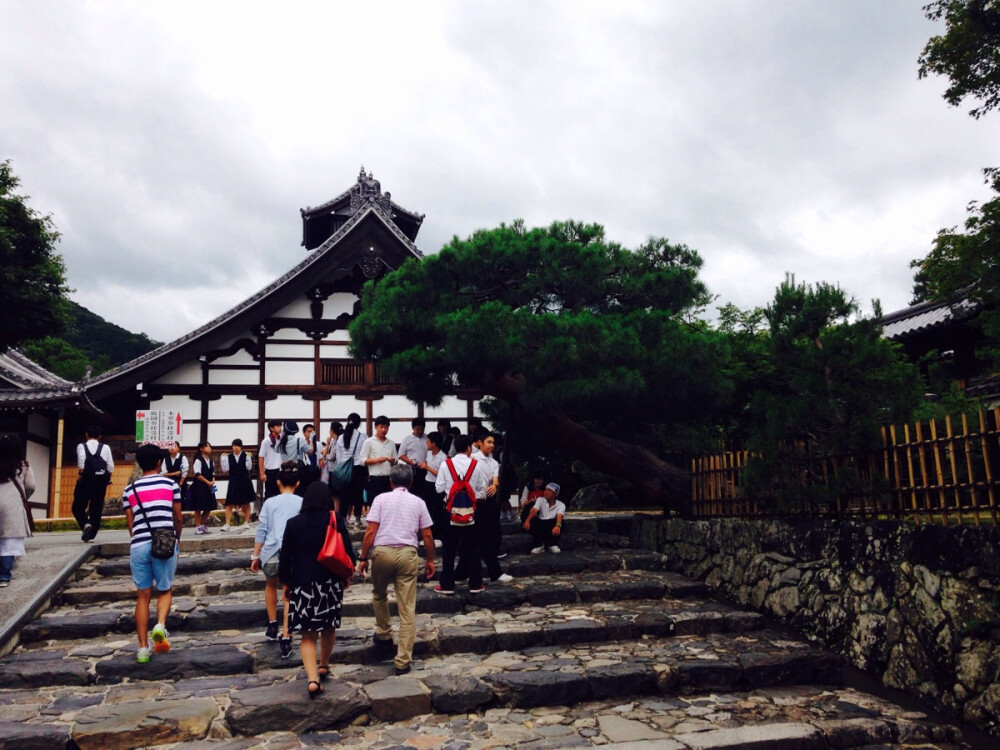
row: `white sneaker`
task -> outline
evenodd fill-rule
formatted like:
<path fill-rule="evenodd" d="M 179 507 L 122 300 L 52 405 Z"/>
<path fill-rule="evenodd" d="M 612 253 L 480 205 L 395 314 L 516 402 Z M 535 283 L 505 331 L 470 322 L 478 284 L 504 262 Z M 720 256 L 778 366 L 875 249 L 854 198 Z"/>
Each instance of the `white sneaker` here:
<path fill-rule="evenodd" d="M 220 528 L 220 532 L 228 532 L 232 529 L 231 528 L 229 524 L 226 524 L 221 527 Z"/>
<path fill-rule="evenodd" d="M 435 549 L 441 549 L 443 546 L 442 540 L 436 539 L 434 541 L 434 545 Z"/>
<path fill-rule="evenodd" d="M 541 546 L 534 548 L 531 550 L 531 554 L 538 555 L 536 554 L 541 554 L 545 551 L 545 547 L 544 546 Z"/>
<path fill-rule="evenodd" d="M 552 553 L 557 554 L 561 553 L 561 549 L 557 546 L 553 545 L 554 546 L 549 547 L 549 552 Z"/>
<path fill-rule="evenodd" d="M 197 526 L 194 531 L 194 534 L 199 535 L 207 533 L 204 526 Z"/>
<path fill-rule="evenodd" d="M 508 583 L 514 580 L 513 576 L 509 575 L 510 574 L 502 573 L 496 580 L 496 582 L 501 583 Z"/>

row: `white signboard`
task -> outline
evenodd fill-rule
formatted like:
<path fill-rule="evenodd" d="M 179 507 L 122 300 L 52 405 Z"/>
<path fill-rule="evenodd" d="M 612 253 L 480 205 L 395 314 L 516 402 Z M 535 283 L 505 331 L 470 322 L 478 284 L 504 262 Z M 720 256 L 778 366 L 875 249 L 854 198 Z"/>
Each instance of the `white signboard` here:
<path fill-rule="evenodd" d="M 181 412 L 169 410 L 137 410 L 136 415 L 136 442 L 140 444 L 153 443 L 162 448 L 168 447 L 175 441 L 180 441 L 183 422 Z"/>

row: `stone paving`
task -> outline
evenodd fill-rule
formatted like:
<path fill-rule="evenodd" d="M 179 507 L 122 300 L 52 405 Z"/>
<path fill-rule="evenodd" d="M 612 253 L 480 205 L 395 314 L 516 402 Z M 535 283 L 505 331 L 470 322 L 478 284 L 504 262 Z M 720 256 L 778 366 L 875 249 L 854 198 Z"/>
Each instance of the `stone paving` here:
<path fill-rule="evenodd" d="M 721 748 L 962 747 L 958 730 L 844 686 L 840 659 L 767 626 L 762 617 L 710 599 L 703 584 L 663 571 L 660 556 L 623 547 L 620 519 L 602 527 L 596 522 L 581 523 L 573 554 L 525 555 L 525 537 L 507 539 L 504 567 L 519 578 L 479 595 L 439 596 L 425 583 L 420 591 L 414 669 L 407 677 L 397 677 L 371 644 L 370 584 L 359 581 L 348 590 L 330 677 L 319 700 L 306 700 L 304 675 L 297 650 L 289 660 L 280 660 L 276 644 L 263 639 L 263 580 L 246 571 L 246 549 L 190 553 L 183 557 L 170 623 L 172 651 L 138 667 L 131 621 L 134 595 L 122 557 L 89 562 L 59 596 L 60 606 L 24 628 L 19 650 L 0 662 L 0 748 L 184 746 L 285 748 L 334 745 L 383 748 L 575 747 Z"/>

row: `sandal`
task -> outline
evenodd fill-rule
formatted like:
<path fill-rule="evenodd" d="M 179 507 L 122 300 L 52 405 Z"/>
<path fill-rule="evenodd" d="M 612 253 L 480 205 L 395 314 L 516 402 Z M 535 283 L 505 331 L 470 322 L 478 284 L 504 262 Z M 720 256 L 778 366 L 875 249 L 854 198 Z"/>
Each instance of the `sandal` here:
<path fill-rule="evenodd" d="M 322 665 L 318 667 L 318 672 L 320 680 L 324 681 L 328 678 L 329 674 L 329 670 L 328 666 Z"/>
<path fill-rule="evenodd" d="M 314 699 L 323 692 L 323 688 L 318 681 L 308 681 L 307 691 L 310 699 Z M 313 685 L 315 685 L 317 689 L 313 690 Z"/>

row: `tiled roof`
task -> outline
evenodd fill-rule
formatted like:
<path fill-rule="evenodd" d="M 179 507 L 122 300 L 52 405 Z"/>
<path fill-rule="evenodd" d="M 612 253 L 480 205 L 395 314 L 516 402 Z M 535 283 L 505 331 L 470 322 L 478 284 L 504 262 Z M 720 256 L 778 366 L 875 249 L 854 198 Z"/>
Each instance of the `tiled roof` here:
<path fill-rule="evenodd" d="M 63 405 L 80 406 L 97 414 L 101 413 L 88 398 L 80 384 L 75 384 L 61 378 L 43 368 L 16 349 L 12 349 L 0 355 L 0 378 L 12 383 L 12 387 L 0 388 L 0 410 L 20 410 L 33 407 Z"/>
<path fill-rule="evenodd" d="M 72 384 L 65 380 L 46 370 L 16 349 L 11 349 L 0 355 L 0 377 L 8 381 L 18 388 L 29 388 L 42 386 L 57 387 L 68 387 Z"/>
<path fill-rule="evenodd" d="M 979 310 L 979 304 L 964 299 L 956 303 L 944 302 L 923 302 L 886 315 L 882 317 L 883 337 L 890 339 L 895 339 L 942 326 L 952 321 L 964 319 L 972 316 Z"/>
<path fill-rule="evenodd" d="M 117 378 L 138 367 L 164 357 L 185 345 L 217 330 L 232 320 L 239 314 L 262 302 L 294 279 L 309 272 L 314 266 L 318 266 L 325 256 L 356 226 L 368 215 L 375 215 L 411 254 L 420 259 L 423 255 L 416 246 L 396 225 L 381 207 L 371 200 L 353 215 L 335 232 L 300 263 L 253 295 L 221 315 L 189 333 L 131 361 L 107 371 L 91 381 L 88 387 L 94 387 Z"/>

